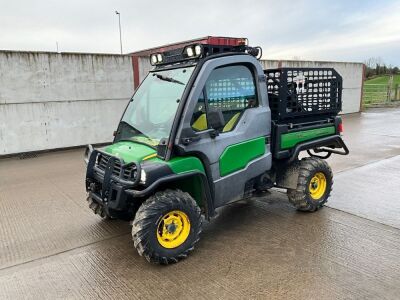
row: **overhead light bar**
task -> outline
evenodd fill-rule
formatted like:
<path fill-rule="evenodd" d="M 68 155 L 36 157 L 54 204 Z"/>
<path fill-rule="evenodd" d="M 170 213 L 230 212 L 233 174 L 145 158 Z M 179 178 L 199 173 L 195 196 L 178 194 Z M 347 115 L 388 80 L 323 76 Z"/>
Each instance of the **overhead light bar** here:
<path fill-rule="evenodd" d="M 248 46 L 248 38 L 240 38 L 222 37 L 208 36 L 206 37 L 195 40 L 173 44 L 151 49 L 148 49 L 155 52 L 150 54 L 150 65 L 155 66 L 169 64 L 182 61 L 202 58 L 211 55 L 226 52 L 245 52 L 259 59 L 262 54 L 260 47 L 252 47 Z"/>
<path fill-rule="evenodd" d="M 196 58 L 200 57 L 203 53 L 203 45 L 199 44 L 195 44 L 197 45 L 190 45 L 184 48 L 183 53 L 184 56 L 188 58 Z"/>
<path fill-rule="evenodd" d="M 150 57 L 150 64 L 153 66 L 159 64 L 163 62 L 163 55 L 160 53 L 154 53 L 156 54 L 151 54 Z"/>

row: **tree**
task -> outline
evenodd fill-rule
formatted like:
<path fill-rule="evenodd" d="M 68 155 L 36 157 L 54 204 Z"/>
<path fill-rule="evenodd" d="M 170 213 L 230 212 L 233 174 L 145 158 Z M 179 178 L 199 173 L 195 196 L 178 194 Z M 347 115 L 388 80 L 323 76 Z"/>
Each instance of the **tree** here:
<path fill-rule="evenodd" d="M 371 57 L 364 61 L 364 63 L 366 67 L 366 78 L 370 78 L 374 76 L 384 75 L 395 74 L 400 74 L 400 70 L 398 66 L 393 67 L 393 65 L 386 65 L 380 57 Z"/>

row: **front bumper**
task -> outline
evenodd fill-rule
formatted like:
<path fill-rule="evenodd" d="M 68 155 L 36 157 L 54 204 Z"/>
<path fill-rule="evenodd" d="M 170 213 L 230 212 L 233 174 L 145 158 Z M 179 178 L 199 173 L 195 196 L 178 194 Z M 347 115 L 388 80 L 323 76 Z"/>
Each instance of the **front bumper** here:
<path fill-rule="evenodd" d="M 112 210 L 123 211 L 128 209 L 129 205 L 128 201 L 129 197 L 125 190 L 130 190 L 139 185 L 141 168 L 140 164 L 132 163 L 125 164 L 122 159 L 111 155 L 103 151 L 95 149 L 91 152 L 88 160 L 86 178 L 86 189 L 92 199 L 101 204 L 108 210 Z"/>

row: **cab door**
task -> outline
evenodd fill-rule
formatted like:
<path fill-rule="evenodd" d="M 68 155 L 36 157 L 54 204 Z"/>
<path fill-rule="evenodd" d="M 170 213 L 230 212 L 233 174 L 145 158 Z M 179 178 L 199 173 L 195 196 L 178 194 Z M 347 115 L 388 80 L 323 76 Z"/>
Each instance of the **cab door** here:
<path fill-rule="evenodd" d="M 218 207 L 227 203 L 243 198 L 245 191 L 251 188 L 256 178 L 271 168 L 272 159 L 269 142 L 271 127 L 270 111 L 268 105 L 265 78 L 259 62 L 255 59 L 247 55 L 234 55 L 232 56 L 210 59 L 203 64 L 187 100 L 183 115 L 183 120 L 178 129 L 176 141 L 181 154 L 199 156 L 206 168 L 214 197 L 214 207 Z"/>

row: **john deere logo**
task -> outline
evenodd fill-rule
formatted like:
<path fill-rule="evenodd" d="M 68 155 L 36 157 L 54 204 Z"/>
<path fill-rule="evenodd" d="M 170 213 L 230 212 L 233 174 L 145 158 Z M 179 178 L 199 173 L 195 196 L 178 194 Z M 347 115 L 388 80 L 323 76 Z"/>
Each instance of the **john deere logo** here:
<path fill-rule="evenodd" d="M 297 135 L 295 135 L 299 138 L 302 138 L 308 136 L 304 133 L 301 132 L 297 133 Z"/>

